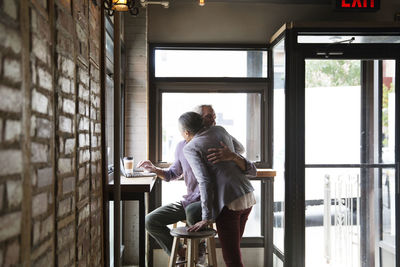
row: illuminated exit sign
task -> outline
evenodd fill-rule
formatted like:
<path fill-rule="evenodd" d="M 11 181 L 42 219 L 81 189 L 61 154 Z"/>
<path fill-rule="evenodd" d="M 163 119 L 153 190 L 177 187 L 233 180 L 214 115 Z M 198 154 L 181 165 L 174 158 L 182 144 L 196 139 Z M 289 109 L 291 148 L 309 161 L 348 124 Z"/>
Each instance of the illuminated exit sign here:
<path fill-rule="evenodd" d="M 346 11 L 378 11 L 380 8 L 380 0 L 336 0 L 336 8 L 337 10 Z"/>

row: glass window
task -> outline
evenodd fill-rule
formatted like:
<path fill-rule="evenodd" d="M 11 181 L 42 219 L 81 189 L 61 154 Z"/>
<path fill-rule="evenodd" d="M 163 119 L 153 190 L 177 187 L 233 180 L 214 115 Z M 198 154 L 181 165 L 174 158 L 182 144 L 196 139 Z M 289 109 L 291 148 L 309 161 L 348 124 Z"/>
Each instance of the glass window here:
<path fill-rule="evenodd" d="M 306 164 L 326 163 L 333 164 L 351 164 L 360 163 L 360 130 L 361 125 L 360 121 L 361 111 L 361 84 L 360 80 L 361 65 L 359 60 L 306 60 L 306 92 L 305 99 L 306 107 L 305 111 L 306 115 Z"/>
<path fill-rule="evenodd" d="M 252 161 L 260 161 L 261 145 L 261 93 L 162 93 L 162 161 L 167 162 L 173 162 L 176 145 L 183 139 L 179 131 L 178 124 L 178 119 L 184 112 L 191 111 L 198 105 L 207 104 L 212 105 L 216 115 L 216 124 L 222 126 L 245 147 L 245 153 L 242 155 Z"/>
<path fill-rule="evenodd" d="M 395 141 L 395 90 L 394 92 L 395 84 L 395 60 L 383 60 L 382 63 L 382 101 L 382 163 L 394 163 L 395 161 L 394 157 Z"/>
<path fill-rule="evenodd" d="M 155 77 L 250 77 L 267 77 L 267 51 L 245 50 L 175 50 L 155 49 Z"/>

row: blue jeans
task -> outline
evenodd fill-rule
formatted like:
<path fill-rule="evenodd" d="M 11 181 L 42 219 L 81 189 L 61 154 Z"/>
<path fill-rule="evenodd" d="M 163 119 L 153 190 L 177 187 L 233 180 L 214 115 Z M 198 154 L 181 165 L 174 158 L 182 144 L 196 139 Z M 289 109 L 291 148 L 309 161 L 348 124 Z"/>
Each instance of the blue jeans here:
<path fill-rule="evenodd" d="M 202 219 L 201 212 L 201 202 L 199 201 L 191 204 L 186 207 L 186 210 L 180 202 L 171 203 L 167 205 L 159 207 L 147 215 L 145 219 L 145 226 L 147 231 L 157 242 L 165 252 L 170 256 L 173 242 L 173 238 L 170 234 L 170 229 L 166 226 L 183 220 L 187 220 L 186 221 L 188 225 L 192 225 L 196 223 Z"/>

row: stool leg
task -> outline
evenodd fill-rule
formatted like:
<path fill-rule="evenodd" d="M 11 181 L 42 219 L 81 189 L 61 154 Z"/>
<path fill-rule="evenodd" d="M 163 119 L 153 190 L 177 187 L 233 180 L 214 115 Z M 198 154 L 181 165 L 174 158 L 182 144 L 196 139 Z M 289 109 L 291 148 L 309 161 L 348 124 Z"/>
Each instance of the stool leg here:
<path fill-rule="evenodd" d="M 178 237 L 174 237 L 173 244 L 171 252 L 171 255 L 169 261 L 169 267 L 175 267 L 176 265 L 176 261 L 178 250 L 178 245 L 179 239 Z"/>
<path fill-rule="evenodd" d="M 216 252 L 215 243 L 215 239 L 214 237 L 210 237 L 208 238 L 207 239 L 207 243 L 208 261 L 208 265 L 211 267 L 217 267 Z"/>
<path fill-rule="evenodd" d="M 198 260 L 198 251 L 199 243 L 199 239 L 193 239 L 192 242 L 193 242 L 194 252 L 193 259 L 194 257 L 194 263 L 197 264 Z"/>
<path fill-rule="evenodd" d="M 187 239 L 188 248 L 187 249 L 188 251 L 187 264 L 188 262 L 187 267 L 195 267 L 194 258 L 194 240 L 192 239 Z"/>

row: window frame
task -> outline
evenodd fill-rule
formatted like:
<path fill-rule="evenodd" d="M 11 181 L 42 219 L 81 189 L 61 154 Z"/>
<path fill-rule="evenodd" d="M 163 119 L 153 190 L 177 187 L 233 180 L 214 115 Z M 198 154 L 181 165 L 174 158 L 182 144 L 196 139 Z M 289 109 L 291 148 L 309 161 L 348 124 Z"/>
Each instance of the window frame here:
<path fill-rule="evenodd" d="M 261 160 L 254 163 L 259 168 L 271 168 L 272 164 L 272 151 L 271 147 L 272 141 L 272 115 L 271 111 L 272 104 L 270 88 L 271 81 L 270 77 L 262 78 L 255 78 L 251 77 L 247 78 L 203 77 L 155 77 L 155 50 L 159 49 L 172 50 L 245 50 L 243 51 L 260 50 L 269 51 L 267 45 L 211 45 L 207 44 L 203 45 L 193 44 L 149 44 L 150 55 L 149 64 L 149 140 L 155 140 L 149 143 L 149 159 L 156 164 L 160 166 L 168 166 L 168 163 L 161 160 L 162 154 L 161 142 L 162 138 L 162 93 L 182 93 L 186 92 L 195 93 L 260 93 L 263 103 L 261 107 L 261 156 Z M 269 56 L 268 52 L 268 61 L 270 61 Z M 245 87 L 251 89 L 243 89 Z M 213 90 L 207 88 L 214 88 Z"/>
<path fill-rule="evenodd" d="M 260 126 L 261 130 L 261 160 L 254 164 L 259 168 L 272 168 L 272 100 L 270 70 L 271 62 L 269 47 L 265 44 L 261 45 L 247 45 L 183 44 L 158 44 L 154 43 L 149 45 L 149 90 L 148 97 L 149 101 L 148 105 L 149 109 L 149 159 L 158 166 L 163 167 L 169 167 L 169 163 L 161 161 L 162 152 L 161 148 L 162 134 L 162 93 L 181 93 L 185 92 L 196 93 L 260 93 L 263 102 L 261 106 L 261 122 Z M 203 77 L 155 77 L 155 53 L 156 49 L 185 50 L 262 50 L 267 52 L 268 77 L 264 78 L 257 78 L 251 77 L 247 78 Z M 265 202 L 263 198 L 261 200 L 261 236 L 257 237 L 244 237 L 241 242 L 241 246 L 248 248 L 264 247 L 264 226 L 263 228 L 265 214 L 264 209 Z M 151 205 L 150 210 L 155 208 L 161 206 L 162 183 L 158 180 L 150 201 Z M 153 243 L 151 247 L 156 248 L 158 245 Z M 262 186 L 261 188 L 261 197 L 264 194 Z M 215 88 L 212 90 L 207 88 Z"/>

